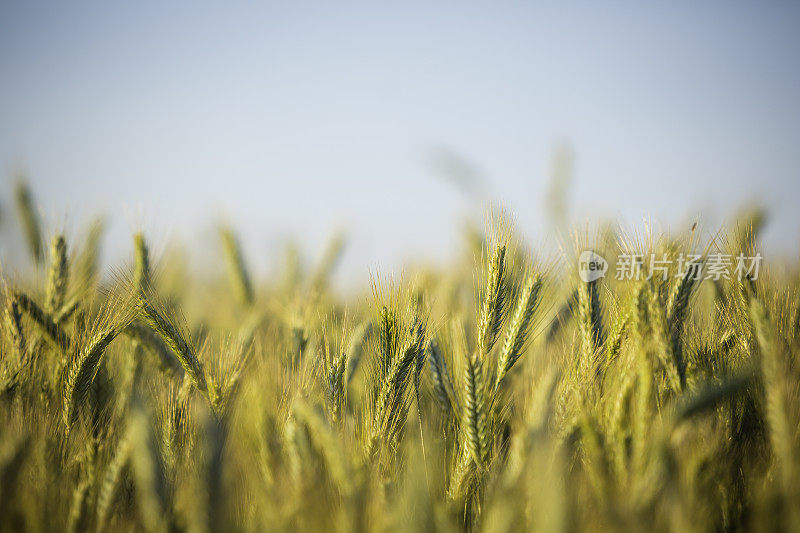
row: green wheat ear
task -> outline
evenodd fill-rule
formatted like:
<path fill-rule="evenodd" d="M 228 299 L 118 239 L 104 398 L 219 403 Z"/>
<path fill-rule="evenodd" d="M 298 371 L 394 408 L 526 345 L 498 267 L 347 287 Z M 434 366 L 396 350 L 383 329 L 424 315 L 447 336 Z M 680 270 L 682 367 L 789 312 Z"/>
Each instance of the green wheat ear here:
<path fill-rule="evenodd" d="M 464 370 L 463 385 L 464 402 L 462 427 L 464 428 L 465 446 L 476 465 L 481 469 L 489 456 L 488 400 L 483 376 L 482 361 L 476 356 L 469 356 Z"/>
<path fill-rule="evenodd" d="M 796 381 L 792 379 L 794 371 L 791 360 L 787 353 L 787 348 L 783 343 L 769 315 L 758 297 L 753 294 L 750 299 L 750 315 L 756 335 L 760 355 L 761 369 L 766 399 L 766 419 L 772 449 L 780 466 L 780 479 L 786 492 L 790 494 L 797 490 L 797 476 L 800 469 L 796 428 L 800 420 L 796 403 Z"/>
<path fill-rule="evenodd" d="M 598 287 L 599 280 L 588 282 L 581 282 L 578 293 L 578 313 L 580 332 L 581 361 L 585 379 L 593 379 L 596 373 L 601 372 L 601 368 L 597 363 L 597 354 L 599 347 L 604 343 L 603 316 Z"/>
<path fill-rule="evenodd" d="M 134 235 L 135 262 L 134 267 L 134 285 L 140 294 L 145 294 L 151 283 L 150 270 L 150 265 L 149 252 L 144 237 L 142 233 L 138 233 Z"/>
<path fill-rule="evenodd" d="M 197 358 L 195 349 L 190 343 L 187 336 L 172 322 L 144 298 L 140 298 L 138 304 L 139 312 L 142 319 L 152 330 L 158 334 L 175 355 L 194 386 L 204 395 L 208 394 L 205 372 L 201 363 Z"/>
<path fill-rule="evenodd" d="M 348 367 L 346 381 L 347 385 L 351 382 L 359 367 L 364 353 L 364 345 L 367 339 L 372 334 L 373 324 L 370 320 L 366 320 L 357 327 L 352 334 L 346 357 Z"/>
<path fill-rule="evenodd" d="M 92 480 L 85 475 L 77 485 L 73 491 L 72 500 L 67 522 L 66 529 L 67 533 L 73 533 L 80 530 L 85 526 L 86 519 L 85 518 L 86 514 L 85 510 L 87 506 L 87 501 Z"/>
<path fill-rule="evenodd" d="M 70 338 L 66 332 L 61 328 L 51 315 L 42 309 L 35 301 L 22 291 L 12 291 L 12 297 L 19 307 L 27 313 L 45 334 L 45 338 L 56 348 L 65 353 L 69 348 L 71 343 Z"/>
<path fill-rule="evenodd" d="M 107 522 L 113 506 L 118 496 L 120 491 L 119 487 L 122 483 L 123 473 L 128 463 L 130 452 L 131 443 L 128 435 L 124 435 L 116 445 L 110 460 L 99 480 L 99 487 L 97 490 L 95 512 L 97 531 L 105 531 Z"/>
<path fill-rule="evenodd" d="M 170 511 L 172 496 L 163 460 L 149 417 L 137 400 L 128 417 L 128 427 L 125 439 L 130 443 L 128 462 L 133 480 L 139 513 L 146 530 L 151 531 L 166 530 L 166 524 L 170 518 Z"/>
<path fill-rule="evenodd" d="M 493 348 L 502 325 L 507 303 L 508 289 L 505 278 L 506 272 L 506 244 L 502 241 L 494 250 L 488 264 L 488 273 L 479 318 L 477 342 L 480 358 L 486 358 Z"/>
<path fill-rule="evenodd" d="M 220 231 L 224 254 L 227 266 L 228 274 L 231 286 L 238 300 L 244 305 L 251 306 L 254 301 L 254 296 L 252 287 L 248 273 L 245 266 L 239 243 L 230 228 L 222 227 Z"/>
<path fill-rule="evenodd" d="M 83 283 L 88 283 L 94 281 L 98 274 L 102 240 L 106 225 L 105 218 L 99 217 L 92 221 L 86 230 L 86 234 L 81 248 L 77 254 L 74 254 L 74 274 L 79 281 Z"/>
<path fill-rule="evenodd" d="M 685 327 L 686 318 L 689 310 L 689 301 L 701 283 L 701 279 L 695 268 L 701 269 L 703 264 L 699 264 L 694 268 L 690 268 L 673 288 L 667 304 L 667 323 L 673 355 L 680 373 L 682 382 L 685 381 L 685 363 L 683 355 L 683 345 L 682 338 Z"/>
<path fill-rule="evenodd" d="M 62 394 L 64 409 L 64 421 L 67 428 L 73 424 L 77 416 L 79 406 L 84 401 L 97 374 L 104 354 L 110 344 L 120 332 L 122 328 L 115 326 L 111 326 L 95 334 L 78 354 L 69 361 L 63 383 Z"/>
<path fill-rule="evenodd" d="M 406 402 L 405 395 L 412 369 L 419 356 L 418 351 L 422 345 L 422 339 L 412 338 L 392 362 L 381 384 L 377 398 L 376 406 L 375 429 L 381 431 L 387 431 L 386 435 L 394 435 L 400 428 L 397 424 Z"/>
<path fill-rule="evenodd" d="M 433 337 L 429 342 L 428 349 L 430 356 L 430 366 L 434 389 L 434 396 L 438 404 L 447 414 L 458 410 L 453 384 L 453 380 L 448 369 L 444 356 L 435 339 Z"/>
<path fill-rule="evenodd" d="M 615 314 L 609 335 L 606 340 L 604 347 L 606 359 L 606 364 L 612 364 L 618 358 L 622 348 L 623 341 L 625 338 L 631 320 L 629 312 L 625 310 L 618 309 Z"/>
<path fill-rule="evenodd" d="M 348 352 L 337 347 L 332 348 L 326 339 L 324 343 L 322 358 L 322 368 L 324 375 L 323 379 L 325 400 L 329 415 L 332 423 L 337 423 L 341 421 L 345 405 L 346 393 L 346 376 L 348 364 L 347 359 Z"/>
<path fill-rule="evenodd" d="M 529 273 L 519 297 L 516 309 L 510 319 L 507 335 L 498 359 L 498 364 L 494 391 L 496 392 L 502 380 L 511 369 L 522 354 L 530 333 L 530 329 L 536 312 L 540 304 L 540 296 L 543 285 L 543 279 L 539 274 Z"/>
<path fill-rule="evenodd" d="M 698 414 L 709 411 L 724 401 L 740 393 L 755 382 L 757 373 L 751 369 L 747 369 L 731 376 L 718 383 L 710 383 L 691 395 L 683 397 L 677 404 L 675 416 L 677 421 L 686 420 Z"/>
<path fill-rule="evenodd" d="M 8 298 L 5 316 L 7 330 L 11 338 L 11 343 L 16 352 L 17 358 L 21 366 L 27 359 L 26 339 L 22 327 L 22 317 L 19 305 L 13 298 Z"/>
<path fill-rule="evenodd" d="M 63 235 L 58 235 L 52 238 L 50 257 L 50 265 L 46 295 L 46 302 L 45 309 L 50 313 L 55 313 L 62 308 L 66 295 L 69 272 L 68 267 L 67 247 L 65 239 Z"/>
<path fill-rule="evenodd" d="M 42 243 L 42 238 L 39 218 L 35 211 L 34 204 L 30 190 L 26 182 L 20 179 L 15 186 L 15 200 L 23 232 L 32 258 L 37 265 L 42 262 L 44 253 Z"/>

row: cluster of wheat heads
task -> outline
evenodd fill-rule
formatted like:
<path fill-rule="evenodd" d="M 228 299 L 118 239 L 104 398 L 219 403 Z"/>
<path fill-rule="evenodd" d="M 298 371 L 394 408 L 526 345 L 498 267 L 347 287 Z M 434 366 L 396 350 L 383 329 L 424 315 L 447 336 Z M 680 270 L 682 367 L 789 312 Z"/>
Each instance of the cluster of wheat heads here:
<path fill-rule="evenodd" d="M 16 195 L 22 231 L 30 252 L 30 276 L 2 274 L 0 357 L 0 530 L 403 530 L 713 530 L 741 528 L 796 529 L 800 526 L 800 287 L 797 267 L 763 269 L 758 279 L 699 281 L 689 278 L 580 281 L 573 268 L 544 263 L 507 231 L 470 232 L 465 258 L 445 269 L 412 269 L 399 282 L 372 282 L 370 291 L 344 298 L 329 287 L 329 277 L 344 242 L 337 236 L 316 267 L 305 268 L 295 248 L 288 250 L 285 271 L 273 281 L 250 275 L 245 255 L 231 229 L 220 230 L 220 262 L 228 265 L 226 283 L 189 275 L 174 254 L 155 261 L 142 234 L 133 236 L 131 264 L 106 277 L 97 268 L 102 225 L 95 222 L 81 238 L 46 238 L 30 192 L 21 185 Z M 653 238 L 637 243 L 610 230 L 577 242 L 610 257 L 622 250 L 644 252 L 697 251 L 692 239 Z M 754 216 L 701 251 L 753 252 L 762 217 Z"/>

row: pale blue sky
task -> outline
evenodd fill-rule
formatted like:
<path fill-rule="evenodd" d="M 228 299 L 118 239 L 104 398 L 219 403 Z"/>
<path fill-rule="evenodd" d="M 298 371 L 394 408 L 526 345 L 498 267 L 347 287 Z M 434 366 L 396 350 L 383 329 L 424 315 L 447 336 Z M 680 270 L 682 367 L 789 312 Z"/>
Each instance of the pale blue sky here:
<path fill-rule="evenodd" d="M 486 176 L 488 195 L 510 207 L 524 233 L 537 242 L 547 238 L 543 205 L 553 147 L 567 139 L 577 154 L 570 209 L 574 222 L 605 216 L 637 223 L 645 213 L 672 227 L 701 212 L 710 227 L 752 199 L 761 200 L 772 212 L 768 245 L 794 251 L 800 238 L 800 4 L 785 2 L 416 3 L 326 3 L 148 2 L 3 2 L 0 7 L 0 196 L 7 207 L 13 170 L 26 170 L 50 223 L 74 227 L 100 208 L 111 217 L 111 240 L 126 244 L 111 247 L 110 256 L 125 254 L 129 230 L 141 227 L 157 241 L 180 237 L 199 249 L 218 216 L 228 216 L 244 236 L 248 258 L 255 264 L 271 266 L 284 236 L 297 235 L 312 254 L 336 227 L 346 227 L 352 235 L 344 270 L 362 279 L 370 269 L 389 270 L 407 256 L 444 258 L 454 251 L 459 220 L 480 207 L 435 177 L 425 158 L 432 147 L 445 147 L 471 160 Z"/>

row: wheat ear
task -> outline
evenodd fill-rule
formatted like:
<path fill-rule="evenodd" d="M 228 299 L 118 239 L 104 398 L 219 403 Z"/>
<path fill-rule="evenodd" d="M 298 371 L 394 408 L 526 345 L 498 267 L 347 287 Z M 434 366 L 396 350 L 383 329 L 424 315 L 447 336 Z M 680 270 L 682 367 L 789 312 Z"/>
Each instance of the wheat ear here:
<path fill-rule="evenodd" d="M 540 297 L 543 281 L 540 275 L 530 273 L 527 278 L 513 315 L 511 316 L 507 334 L 498 359 L 498 364 L 494 390 L 496 392 L 502 380 L 511 369 L 522 354 L 528 339 L 533 318 L 540 303 Z"/>
<path fill-rule="evenodd" d="M 253 304 L 254 300 L 254 296 L 252 287 L 248 273 L 246 269 L 240 246 L 232 230 L 228 228 L 221 228 L 220 233 L 229 277 L 231 285 L 237 297 L 242 304 L 249 306 Z"/>
<path fill-rule="evenodd" d="M 479 356 L 483 359 L 488 355 L 495 343 L 499 332 L 501 328 L 507 301 L 507 288 L 505 282 L 505 274 L 506 244 L 501 244 L 495 248 L 489 262 L 487 279 L 483 297 L 478 327 L 477 344 L 480 351 Z"/>
<path fill-rule="evenodd" d="M 31 193 L 27 184 L 23 181 L 18 181 L 15 188 L 15 200 L 23 231 L 29 250 L 34 261 L 38 266 L 43 260 L 43 254 L 42 239 L 39 220 L 34 207 Z"/>
<path fill-rule="evenodd" d="M 80 352 L 68 364 L 62 390 L 62 397 L 64 408 L 64 420 L 67 428 L 73 423 L 77 415 L 77 409 L 87 395 L 100 367 L 101 360 L 107 348 L 120 332 L 120 327 L 111 326 L 94 335 Z"/>
<path fill-rule="evenodd" d="M 204 369 L 195 355 L 195 351 L 183 334 L 151 304 L 142 298 L 139 302 L 140 315 L 147 325 L 156 332 L 173 352 L 196 388 L 203 394 L 207 394 L 207 386 Z"/>
<path fill-rule="evenodd" d="M 55 313 L 60 310 L 64 302 L 66 294 L 68 279 L 68 266 L 67 247 L 65 239 L 62 234 L 53 238 L 51 246 L 51 258 L 46 295 L 46 302 L 45 309 L 50 313 Z"/>
<path fill-rule="evenodd" d="M 24 293 L 20 291 L 14 291 L 12 294 L 14 301 L 27 313 L 46 335 L 45 336 L 56 348 L 62 351 L 67 351 L 70 346 L 70 341 L 69 337 L 66 333 L 53 319 L 50 314 L 46 312 L 32 299 Z"/>
<path fill-rule="evenodd" d="M 150 267 L 149 252 L 142 233 L 138 233 L 134 235 L 135 262 L 134 267 L 134 285 L 142 295 L 150 287 Z"/>

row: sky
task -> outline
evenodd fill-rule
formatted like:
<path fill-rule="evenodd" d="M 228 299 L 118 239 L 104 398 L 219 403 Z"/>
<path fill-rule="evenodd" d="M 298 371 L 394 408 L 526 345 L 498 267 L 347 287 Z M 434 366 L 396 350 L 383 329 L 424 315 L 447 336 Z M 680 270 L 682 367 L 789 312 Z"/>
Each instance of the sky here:
<path fill-rule="evenodd" d="M 392 6 L 374 2 L 2 2 L 0 11 L 0 206 L 9 207 L 14 174 L 27 175 L 49 228 L 74 234 L 96 212 L 108 216 L 107 256 L 111 261 L 131 255 L 130 233 L 142 229 L 157 250 L 178 239 L 197 253 L 218 249 L 213 229 L 221 219 L 230 222 L 240 233 L 248 260 L 262 273 L 276 266 L 284 241 L 296 237 L 311 261 L 331 234 L 343 229 L 350 236 L 341 274 L 362 279 L 370 272 L 397 270 L 407 258 L 444 261 L 459 249 L 459 230 L 465 217 L 480 220 L 487 202 L 503 206 L 514 215 L 518 231 L 533 243 L 553 241 L 546 205 L 554 151 L 568 145 L 575 157 L 567 201 L 572 224 L 605 218 L 640 227 L 645 216 L 670 230 L 698 217 L 706 231 L 715 231 L 739 209 L 755 202 L 767 207 L 771 216 L 764 246 L 773 251 L 797 255 L 800 231 L 800 4 L 787 2 L 402 2 Z M 480 185 L 469 195 L 442 178 L 441 154 L 467 167 Z"/>

